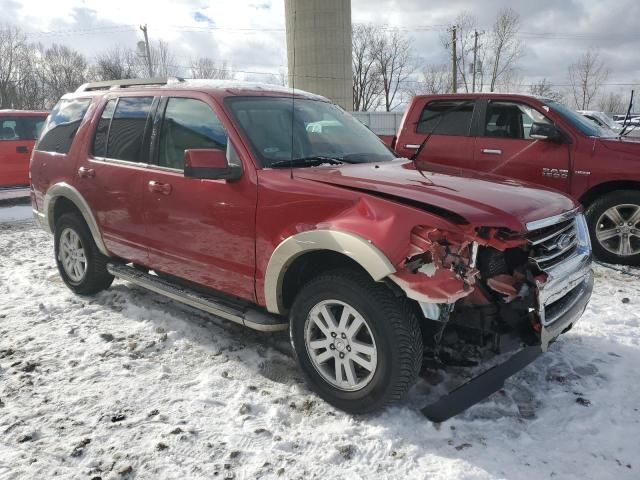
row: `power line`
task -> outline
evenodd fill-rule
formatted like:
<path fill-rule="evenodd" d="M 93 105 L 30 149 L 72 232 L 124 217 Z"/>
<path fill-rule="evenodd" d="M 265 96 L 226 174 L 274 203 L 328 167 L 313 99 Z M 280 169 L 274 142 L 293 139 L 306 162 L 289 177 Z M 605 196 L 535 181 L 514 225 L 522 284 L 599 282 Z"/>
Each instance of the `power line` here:
<path fill-rule="evenodd" d="M 542 32 L 520 31 L 516 36 L 528 38 L 553 39 L 612 39 L 616 38 L 635 39 L 640 39 L 640 34 L 616 33 Z M 79 29 L 45 30 L 31 30 L 23 32 L 28 36 L 53 36 L 60 35 L 64 36 L 127 32 L 134 32 L 138 29 L 137 25 L 124 24 L 118 25 L 95 27 Z M 240 32 L 286 32 L 284 27 L 273 28 L 255 27 L 228 27 L 185 25 L 153 25 L 157 29 L 164 29 L 191 32 L 235 31 Z M 445 31 L 451 28 L 450 25 L 441 24 L 423 25 L 404 27 L 382 24 L 376 26 L 381 29 L 387 31 L 419 32 L 440 31 Z"/>

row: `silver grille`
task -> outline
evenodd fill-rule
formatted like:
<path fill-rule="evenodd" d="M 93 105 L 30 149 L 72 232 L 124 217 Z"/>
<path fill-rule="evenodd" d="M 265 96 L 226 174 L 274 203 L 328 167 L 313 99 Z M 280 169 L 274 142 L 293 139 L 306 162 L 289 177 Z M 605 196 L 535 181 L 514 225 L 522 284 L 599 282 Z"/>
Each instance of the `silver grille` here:
<path fill-rule="evenodd" d="M 575 216 L 565 219 L 560 219 L 559 222 L 531 231 L 527 237 L 530 245 L 530 258 L 540 269 L 545 270 L 551 268 L 560 263 L 574 253 L 578 245 L 578 235 Z"/>

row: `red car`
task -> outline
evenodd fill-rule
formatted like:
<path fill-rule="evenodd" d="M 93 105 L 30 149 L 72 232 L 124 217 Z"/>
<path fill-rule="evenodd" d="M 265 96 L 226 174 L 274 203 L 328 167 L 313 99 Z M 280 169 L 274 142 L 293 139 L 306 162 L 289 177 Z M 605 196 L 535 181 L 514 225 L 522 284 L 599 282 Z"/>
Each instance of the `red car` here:
<path fill-rule="evenodd" d="M 524 95 L 484 93 L 468 94 L 415 96 L 410 103 L 393 144 L 397 153 L 410 158 L 429 134 L 434 132 L 417 158 L 429 170 L 452 167 L 497 174 L 546 186 L 569 194 L 584 206 L 595 256 L 607 262 L 640 265 L 640 138 L 621 136 L 619 132 L 600 127 L 576 112 L 555 101 Z"/>
<path fill-rule="evenodd" d="M 322 97 L 277 87 L 210 81 L 174 81 L 134 80 L 88 84 L 61 99 L 47 121 L 31 160 L 32 200 L 36 219 L 55 236 L 55 257 L 61 277 L 71 290 L 86 296 L 109 287 L 115 276 L 189 305 L 261 331 L 288 330 L 300 366 L 312 388 L 332 405 L 350 412 L 368 413 L 401 398 L 415 381 L 425 357 L 436 368 L 482 361 L 500 353 L 515 352 L 511 359 L 425 409 L 429 418 L 442 421 L 500 388 L 505 378 L 535 359 L 557 337 L 571 328 L 585 309 L 592 290 L 591 249 L 581 207 L 561 193 L 489 175 L 445 175 L 418 170 L 413 162 L 397 157 L 363 124 Z"/>
<path fill-rule="evenodd" d="M 0 110 L 0 188 L 7 187 L 29 186 L 29 161 L 32 149 L 49 112 L 10 110 Z"/>

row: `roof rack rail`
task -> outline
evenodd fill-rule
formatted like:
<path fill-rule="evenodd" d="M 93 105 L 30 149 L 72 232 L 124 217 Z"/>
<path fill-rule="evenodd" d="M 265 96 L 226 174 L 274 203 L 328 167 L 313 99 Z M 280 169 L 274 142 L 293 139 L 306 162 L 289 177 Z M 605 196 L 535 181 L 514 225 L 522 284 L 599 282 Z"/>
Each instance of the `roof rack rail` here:
<path fill-rule="evenodd" d="M 184 79 L 179 77 L 159 77 L 155 78 L 111 80 L 86 83 L 80 86 L 75 93 L 82 92 L 102 90 L 106 90 L 136 86 L 155 85 L 166 85 L 184 82 Z"/>

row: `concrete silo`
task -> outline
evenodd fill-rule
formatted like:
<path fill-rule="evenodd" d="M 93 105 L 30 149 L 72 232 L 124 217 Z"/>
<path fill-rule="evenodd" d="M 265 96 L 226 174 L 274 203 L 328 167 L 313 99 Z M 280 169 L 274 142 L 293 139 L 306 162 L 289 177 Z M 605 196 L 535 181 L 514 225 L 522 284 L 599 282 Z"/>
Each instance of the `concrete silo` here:
<path fill-rule="evenodd" d="M 347 110 L 352 110 L 353 103 L 352 80 L 352 49 L 351 0 L 285 0 L 288 66 L 288 81 L 291 86 L 325 96 Z"/>

